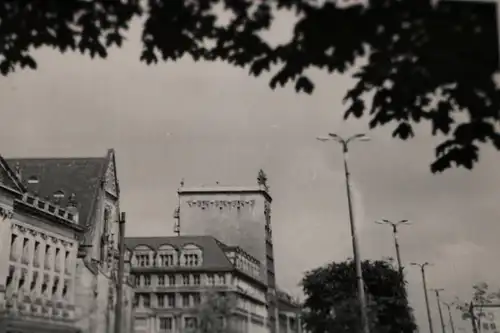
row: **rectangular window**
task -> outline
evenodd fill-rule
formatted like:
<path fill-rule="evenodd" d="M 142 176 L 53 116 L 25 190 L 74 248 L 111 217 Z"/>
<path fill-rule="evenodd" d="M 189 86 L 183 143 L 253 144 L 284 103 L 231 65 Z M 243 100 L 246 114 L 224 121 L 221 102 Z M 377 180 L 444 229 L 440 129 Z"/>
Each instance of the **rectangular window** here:
<path fill-rule="evenodd" d="M 146 286 L 150 286 L 151 284 L 151 277 L 148 275 L 144 275 L 144 285 Z"/>
<path fill-rule="evenodd" d="M 18 253 L 16 248 L 17 242 L 16 243 L 18 236 L 14 234 L 12 234 L 11 237 L 11 241 L 10 256 L 10 260 L 13 261 L 17 261 L 18 259 L 17 255 Z"/>
<path fill-rule="evenodd" d="M 196 285 L 200 285 L 200 275 L 198 274 L 194 274 L 193 277 L 193 284 Z"/>
<path fill-rule="evenodd" d="M 35 241 L 34 250 L 33 266 L 38 268 L 39 266 L 40 268 L 40 257 L 41 253 L 40 252 L 41 244 L 39 241 Z"/>
<path fill-rule="evenodd" d="M 70 269 L 71 265 L 70 260 L 70 253 L 69 251 L 65 251 L 65 257 L 64 262 L 65 260 L 64 269 L 66 274 L 70 274 Z"/>
<path fill-rule="evenodd" d="M 168 278 L 169 282 L 169 286 L 174 286 L 176 285 L 175 276 L 176 275 L 169 275 Z"/>
<path fill-rule="evenodd" d="M 208 285 L 214 285 L 215 283 L 214 275 L 212 274 L 207 274 L 207 281 Z"/>
<path fill-rule="evenodd" d="M 56 248 L 55 251 L 55 270 L 56 272 L 60 272 L 61 266 L 60 260 L 61 260 L 60 256 L 60 252 L 61 252 L 60 248 Z"/>
<path fill-rule="evenodd" d="M 162 286 L 165 284 L 165 277 L 163 275 L 159 275 L 158 278 L 158 283 L 161 287 Z"/>
<path fill-rule="evenodd" d="M 193 317 L 185 317 L 184 320 L 184 327 L 187 328 L 196 328 L 197 326 L 197 318 Z"/>
<path fill-rule="evenodd" d="M 143 255 L 137 255 L 137 259 L 139 266 L 143 267 L 148 266 L 149 266 L 149 255 L 145 254 L 141 254 Z"/>
<path fill-rule="evenodd" d="M 50 265 L 51 259 L 51 249 L 50 245 L 46 245 L 45 250 L 45 267 L 46 269 L 50 269 L 51 267 L 51 263 Z"/>
<path fill-rule="evenodd" d="M 219 284 L 224 285 L 226 284 L 225 275 L 223 274 L 218 274 L 218 276 Z"/>
<path fill-rule="evenodd" d="M 183 285 L 189 285 L 190 283 L 189 274 L 183 274 L 182 277 Z"/>
<path fill-rule="evenodd" d="M 29 254 L 29 240 L 28 238 L 24 238 L 23 241 L 23 246 L 22 259 L 22 263 L 24 264 L 28 264 L 29 262 L 30 257 Z"/>
<path fill-rule="evenodd" d="M 172 329 L 172 318 L 168 317 L 163 317 L 165 318 L 160 318 L 159 325 L 159 329 L 162 331 L 171 331 Z"/>
<path fill-rule="evenodd" d="M 167 300 L 167 304 L 169 308 L 174 308 L 175 306 L 175 294 L 171 293 L 170 293 L 166 295 Z"/>
<path fill-rule="evenodd" d="M 186 293 L 182 294 L 182 306 L 185 307 L 189 307 L 190 305 L 190 301 L 189 297 L 190 295 Z"/>
<path fill-rule="evenodd" d="M 197 306 L 201 304 L 201 298 L 200 294 L 196 293 L 194 294 L 193 295 L 193 302 L 195 306 Z"/>
<path fill-rule="evenodd" d="M 150 296 L 149 294 L 145 294 L 142 296 L 143 300 L 143 305 L 145 308 L 149 308 L 151 304 L 150 300 Z"/>
<path fill-rule="evenodd" d="M 157 297 L 158 307 L 163 308 L 164 306 L 164 294 L 157 294 Z"/>

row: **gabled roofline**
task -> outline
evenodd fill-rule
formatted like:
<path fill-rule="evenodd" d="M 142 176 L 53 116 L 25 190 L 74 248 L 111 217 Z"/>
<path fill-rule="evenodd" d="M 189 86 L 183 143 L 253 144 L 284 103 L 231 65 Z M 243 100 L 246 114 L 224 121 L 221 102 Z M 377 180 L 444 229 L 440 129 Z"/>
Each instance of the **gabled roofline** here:
<path fill-rule="evenodd" d="M 102 182 L 105 178 L 107 167 L 109 163 L 110 152 L 111 153 L 115 151 L 112 149 L 108 149 L 105 157 L 106 161 L 103 166 L 100 172 L 100 183 L 96 188 L 94 192 L 92 203 L 90 206 L 89 212 L 87 216 L 87 220 L 83 221 L 85 226 L 88 226 L 90 221 L 94 218 L 94 212 L 98 199 L 98 194 L 101 189 L 102 191 Z"/>
<path fill-rule="evenodd" d="M 10 177 L 13 182 L 15 183 L 18 188 L 17 190 L 15 189 L 11 189 L 17 192 L 22 193 L 27 192 L 27 190 L 15 173 L 9 166 L 5 159 L 0 155 L 0 162 Z M 9 187 L 2 185 L 3 188 L 7 189 Z"/>
<path fill-rule="evenodd" d="M 105 179 L 107 170 L 110 162 L 113 162 L 113 167 L 116 180 L 116 193 L 118 199 L 120 196 L 120 190 L 117 173 L 115 154 L 116 156 L 115 149 L 111 148 L 107 150 L 106 160 L 108 160 L 104 169 L 103 179 Z"/>

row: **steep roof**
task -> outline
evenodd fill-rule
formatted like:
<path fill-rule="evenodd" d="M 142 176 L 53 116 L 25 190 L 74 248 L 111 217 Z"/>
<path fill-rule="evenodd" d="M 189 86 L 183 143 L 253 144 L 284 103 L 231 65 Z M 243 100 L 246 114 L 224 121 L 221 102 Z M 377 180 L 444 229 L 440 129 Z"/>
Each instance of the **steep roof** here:
<path fill-rule="evenodd" d="M 161 245 L 170 245 L 178 250 L 179 250 L 186 245 L 191 244 L 196 245 L 202 249 L 203 255 L 202 265 L 198 269 L 208 269 L 212 270 L 219 269 L 232 269 L 233 266 L 226 256 L 220 242 L 211 236 L 168 236 L 164 237 L 125 237 L 125 246 L 131 251 L 138 246 L 142 245 L 150 247 L 155 251 L 158 250 Z"/>
<path fill-rule="evenodd" d="M 89 221 L 97 195 L 97 192 L 103 180 L 108 160 L 108 155 L 101 157 L 77 158 L 21 158 L 5 159 L 11 168 L 15 170 L 17 165 L 20 169 L 22 182 L 29 192 L 36 194 L 40 197 L 52 200 L 55 193 L 61 190 L 64 194 L 64 198 L 60 200 L 59 205 L 63 207 L 67 206 L 69 197 L 74 193 L 79 213 L 79 225 L 86 225 Z M 30 178 L 38 180 L 38 181 L 29 181 Z"/>
<path fill-rule="evenodd" d="M 25 193 L 26 189 L 16 175 L 9 166 L 9 165 L 0 154 L 0 186 L 5 187 L 11 190 L 13 190 L 19 193 Z"/>

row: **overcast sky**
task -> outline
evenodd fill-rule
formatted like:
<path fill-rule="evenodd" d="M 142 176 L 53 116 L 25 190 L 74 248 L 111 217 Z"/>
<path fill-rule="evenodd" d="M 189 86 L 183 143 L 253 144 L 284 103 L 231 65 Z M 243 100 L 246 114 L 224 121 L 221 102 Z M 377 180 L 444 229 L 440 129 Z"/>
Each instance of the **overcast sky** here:
<path fill-rule="evenodd" d="M 37 53 L 40 70 L 19 72 L 0 80 L 0 102 L 2 117 L 0 124 L 0 152 L 6 157 L 104 156 L 108 147 L 116 149 L 118 173 L 122 190 L 122 209 L 128 213 L 127 231 L 130 236 L 171 235 L 177 188 L 182 177 L 188 186 L 209 185 L 218 181 L 223 185 L 254 185 L 258 170 L 262 168 L 268 173 L 273 198 L 273 221 L 277 278 L 281 286 L 295 293 L 303 272 L 333 260 L 343 260 L 352 255 L 344 180 L 340 148 L 332 143 L 320 143 L 314 138 L 332 132 L 348 135 L 367 130 L 366 120 L 343 122 L 342 96 L 352 82 L 349 78 L 313 73 L 317 87 L 314 96 L 296 95 L 291 88 L 273 91 L 268 88 L 268 79 L 248 77 L 245 71 L 220 64 L 194 63 L 187 59 L 174 63 L 148 67 L 138 62 L 140 30 L 135 27 L 128 43 L 122 50 L 112 52 L 109 60 L 91 60 L 79 55 L 60 55 L 48 49 Z M 455 296 L 470 297 L 471 285 L 481 279 L 489 282 L 496 289 L 500 271 L 498 260 L 500 226 L 498 153 L 484 148 L 481 161 L 474 171 L 452 170 L 440 175 L 432 175 L 429 170 L 436 138 L 430 137 L 427 126 L 422 126 L 414 140 L 407 142 L 392 140 L 391 128 L 369 131 L 372 141 L 353 145 L 350 156 L 362 257 L 375 259 L 395 255 L 390 228 L 373 224 L 374 219 L 410 219 L 414 224 L 401 230 L 402 259 L 405 263 L 430 261 L 436 265 L 428 269 L 428 286 L 446 288 L 442 298 L 450 300 Z M 422 332 L 427 332 L 427 328 L 420 273 L 411 266 L 407 271 L 410 297 Z M 285 19 L 273 33 L 273 38 L 285 38 L 287 23 Z M 430 294 L 436 330 L 439 326 L 435 297 Z M 470 330 L 470 324 L 460 321 L 457 314 L 456 325 Z"/>

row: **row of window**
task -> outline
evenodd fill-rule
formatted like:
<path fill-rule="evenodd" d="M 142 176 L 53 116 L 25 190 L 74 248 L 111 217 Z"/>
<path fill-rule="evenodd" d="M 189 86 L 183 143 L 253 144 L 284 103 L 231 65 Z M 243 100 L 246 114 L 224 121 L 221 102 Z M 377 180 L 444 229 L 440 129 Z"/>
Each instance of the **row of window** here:
<path fill-rule="evenodd" d="M 66 274 L 70 274 L 71 268 L 70 251 L 61 248 L 52 244 L 42 244 L 41 241 L 13 234 L 11 236 L 10 261 L 24 265 L 31 265 L 36 268 L 43 268 L 50 271 L 60 272 L 64 271 Z M 33 248 L 33 252 L 29 251 Z"/>
<path fill-rule="evenodd" d="M 159 320 L 159 330 L 166 333 L 168 332 L 172 332 L 174 329 L 174 319 L 171 317 L 160 317 Z M 184 317 L 183 323 L 183 327 L 185 328 L 192 329 L 197 327 L 198 326 L 198 322 L 196 317 Z M 136 320 L 135 318 L 135 323 L 136 327 L 141 328 L 145 326 L 146 319 L 141 318 L 137 318 Z"/>
<path fill-rule="evenodd" d="M 68 300 L 69 293 L 68 292 L 71 281 L 69 278 L 63 279 L 59 276 L 43 272 L 36 270 L 32 270 L 31 273 L 25 268 L 16 267 L 12 265 L 9 268 L 9 272 L 6 279 L 6 284 L 7 294 L 11 295 L 20 291 L 28 292 L 29 294 L 38 296 L 49 299 L 55 298 L 64 300 Z"/>
<path fill-rule="evenodd" d="M 145 267 L 149 267 L 153 266 L 158 267 L 169 267 L 176 266 L 177 264 L 176 256 L 173 254 L 160 254 L 154 255 L 145 253 L 143 254 L 135 254 L 134 256 L 135 260 L 131 261 L 133 266 Z M 202 261 L 200 253 L 184 253 L 180 258 L 179 266 L 184 266 L 193 267 L 200 266 Z"/>
<path fill-rule="evenodd" d="M 135 282 L 136 286 L 141 287 L 148 287 L 153 286 L 152 281 L 152 277 L 156 277 L 156 286 L 172 286 L 181 285 L 185 286 L 198 285 L 202 285 L 202 274 L 185 274 L 179 275 L 180 279 L 181 280 L 177 280 L 175 274 L 156 275 L 152 274 L 136 274 L 135 277 Z M 226 276 L 223 274 L 207 274 L 204 276 L 206 279 L 204 285 L 226 285 Z"/>
<path fill-rule="evenodd" d="M 152 297 L 152 294 L 146 293 L 135 293 L 135 305 L 144 308 L 189 308 L 198 306 L 201 302 L 201 297 L 200 293 L 183 293 L 177 294 L 180 298 L 176 297 L 176 293 L 158 293 L 153 295 L 156 297 Z M 156 303 L 152 305 L 152 298 L 156 299 Z"/>
<path fill-rule="evenodd" d="M 484 330 L 496 330 L 496 324 L 494 323 L 484 323 L 483 321 L 482 325 Z"/>

